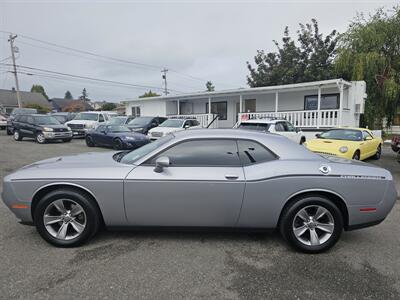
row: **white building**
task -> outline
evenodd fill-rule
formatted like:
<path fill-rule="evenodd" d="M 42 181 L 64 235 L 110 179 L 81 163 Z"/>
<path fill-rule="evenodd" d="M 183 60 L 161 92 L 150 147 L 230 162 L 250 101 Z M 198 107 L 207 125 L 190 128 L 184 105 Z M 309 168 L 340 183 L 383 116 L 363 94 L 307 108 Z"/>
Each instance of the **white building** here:
<path fill-rule="evenodd" d="M 148 98 L 140 98 L 126 101 L 126 115 L 145 116 L 162 116 L 178 118 L 196 118 L 204 127 L 221 128 L 232 128 L 238 121 L 250 118 L 275 117 L 284 118 L 303 130 L 309 130 L 314 131 L 319 129 L 346 126 L 359 126 L 360 114 L 364 113 L 364 105 L 366 96 L 366 83 L 362 81 L 354 81 L 350 82 L 339 79 L 255 88 L 246 88 L 209 92 L 204 92 Z"/>

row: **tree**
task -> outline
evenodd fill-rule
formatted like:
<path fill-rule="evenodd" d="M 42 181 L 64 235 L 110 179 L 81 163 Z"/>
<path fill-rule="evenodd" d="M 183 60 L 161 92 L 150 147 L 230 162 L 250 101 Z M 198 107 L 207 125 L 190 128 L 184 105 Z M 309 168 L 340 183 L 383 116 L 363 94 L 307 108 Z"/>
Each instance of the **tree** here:
<path fill-rule="evenodd" d="M 312 19 L 310 24 L 299 24 L 300 28 L 297 32 L 297 42 L 290 37 L 288 26 L 285 28 L 281 46 L 277 41 L 273 41 L 277 48 L 277 52 L 271 52 L 267 53 L 263 50 L 258 50 L 254 58 L 255 68 L 248 62 L 246 63 L 250 73 L 247 77 L 249 86 L 254 87 L 295 83 L 329 79 L 335 76 L 333 64 L 333 60 L 335 56 L 338 35 L 335 29 L 325 37 L 320 33 L 317 20 Z"/>
<path fill-rule="evenodd" d="M 152 97 L 156 97 L 160 96 L 160 95 L 156 93 L 151 91 L 150 89 L 149 92 L 146 92 L 142 95 L 138 97 L 141 98 L 145 98 Z"/>
<path fill-rule="evenodd" d="M 115 109 L 117 107 L 115 103 L 106 103 L 103 105 L 102 106 L 101 110 L 106 111 L 111 111 Z"/>
<path fill-rule="evenodd" d="M 390 126 L 396 113 L 396 109 L 400 103 L 400 6 L 396 6 L 391 13 L 380 9 L 373 15 L 366 18 L 362 15 L 358 15 L 350 25 L 348 29 L 340 38 L 338 53 L 336 60 L 336 69 L 339 75 L 345 79 L 350 80 L 363 80 L 366 82 L 368 99 L 367 97 L 364 118 L 366 124 L 372 128 L 381 127 L 383 119 L 386 118 L 386 125 Z"/>
<path fill-rule="evenodd" d="M 51 111 L 51 109 L 49 107 L 40 105 L 41 104 L 37 104 L 31 103 L 32 104 L 27 104 L 22 107 L 27 108 L 32 108 L 37 110 L 39 114 L 40 113 L 47 113 Z"/>
<path fill-rule="evenodd" d="M 34 92 L 36 92 L 42 94 L 46 99 L 47 101 L 49 98 L 46 93 L 43 86 L 38 84 L 36 85 L 32 85 L 31 90 L 29 91 Z"/>
<path fill-rule="evenodd" d="M 207 81 L 206 86 L 207 91 L 210 92 L 215 91 L 215 87 L 212 83 L 211 81 Z"/>
<path fill-rule="evenodd" d="M 73 98 L 73 97 L 70 91 L 68 89 L 65 94 L 64 99 L 68 99 L 72 100 Z"/>
<path fill-rule="evenodd" d="M 86 90 L 86 89 L 85 87 L 82 91 L 82 93 L 80 97 L 79 98 L 80 100 L 89 101 L 91 100 L 88 98 L 88 94 Z"/>
<path fill-rule="evenodd" d="M 75 101 L 70 101 L 72 102 L 68 105 L 64 107 L 63 111 L 66 112 L 80 112 L 88 110 L 83 100 L 79 101 L 80 100 L 73 100 Z"/>

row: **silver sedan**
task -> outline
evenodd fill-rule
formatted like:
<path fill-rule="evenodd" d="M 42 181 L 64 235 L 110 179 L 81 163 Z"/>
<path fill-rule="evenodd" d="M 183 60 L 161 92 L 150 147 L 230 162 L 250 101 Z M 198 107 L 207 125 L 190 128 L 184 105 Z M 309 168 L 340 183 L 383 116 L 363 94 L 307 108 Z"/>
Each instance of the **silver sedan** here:
<path fill-rule="evenodd" d="M 47 159 L 24 167 L 4 178 L 2 199 L 22 223 L 35 225 L 40 235 L 51 244 L 64 247 L 76 246 L 90 240 L 102 225 L 109 228 L 136 227 L 156 227 L 218 228 L 254 230 L 278 228 L 290 245 L 301 251 L 314 253 L 326 250 L 337 242 L 343 230 L 350 230 L 375 225 L 384 220 L 394 205 L 397 195 L 391 173 L 384 169 L 360 162 L 319 156 L 281 136 L 236 130 L 207 130 L 199 129 L 171 134 L 135 150 L 128 152 L 91 153 Z"/>

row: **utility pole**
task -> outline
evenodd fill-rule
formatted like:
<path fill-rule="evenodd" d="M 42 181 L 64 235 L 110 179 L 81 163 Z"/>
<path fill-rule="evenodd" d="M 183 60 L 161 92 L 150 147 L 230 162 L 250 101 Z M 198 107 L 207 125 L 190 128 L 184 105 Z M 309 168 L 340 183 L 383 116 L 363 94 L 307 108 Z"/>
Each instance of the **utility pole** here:
<path fill-rule="evenodd" d="M 163 73 L 162 78 L 164 81 L 164 94 L 167 95 L 168 95 L 169 91 L 168 93 L 167 84 L 167 75 L 168 69 L 164 68 L 161 72 Z"/>
<path fill-rule="evenodd" d="M 20 95 L 18 79 L 17 74 L 17 72 L 15 60 L 15 51 L 18 50 L 14 45 L 14 40 L 17 36 L 18 35 L 14 35 L 14 37 L 11 33 L 8 40 L 10 42 L 12 59 L 13 63 L 13 67 L 14 71 L 13 71 L 15 79 L 16 88 L 16 92 L 18 104 L 18 107 L 21 108 L 22 106 Z"/>

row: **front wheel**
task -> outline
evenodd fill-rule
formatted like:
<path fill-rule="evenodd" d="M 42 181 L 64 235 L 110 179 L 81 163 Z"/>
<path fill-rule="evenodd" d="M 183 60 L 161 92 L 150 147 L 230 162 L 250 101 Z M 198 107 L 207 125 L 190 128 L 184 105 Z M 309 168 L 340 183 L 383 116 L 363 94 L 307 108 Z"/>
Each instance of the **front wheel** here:
<path fill-rule="evenodd" d="M 20 130 L 15 130 L 13 136 L 15 141 L 21 141 L 23 137 L 22 136 L 19 131 Z"/>
<path fill-rule="evenodd" d="M 124 147 L 122 140 L 118 138 L 116 138 L 113 143 L 113 148 L 116 150 L 122 150 Z"/>
<path fill-rule="evenodd" d="M 92 137 L 90 136 L 86 136 L 85 141 L 86 141 L 86 145 L 89 147 L 94 147 L 95 145 L 95 144 Z"/>
<path fill-rule="evenodd" d="M 51 192 L 39 201 L 34 212 L 34 222 L 38 232 L 46 241 L 58 247 L 72 247 L 80 245 L 92 238 L 97 231 L 100 225 L 100 214 L 96 205 L 83 193 L 73 190 L 66 189 L 64 190 L 58 190 Z"/>
<path fill-rule="evenodd" d="M 358 149 L 353 155 L 352 159 L 355 160 L 360 160 L 360 153 Z"/>
<path fill-rule="evenodd" d="M 308 196 L 300 199 L 286 208 L 281 216 L 280 229 L 281 233 L 291 246 L 300 251 L 308 253 L 319 253 L 327 250 L 336 244 L 339 239 L 343 229 L 343 218 L 341 213 L 337 206 L 327 199 L 321 196 Z"/>
<path fill-rule="evenodd" d="M 46 143 L 46 140 L 44 134 L 42 132 L 38 132 L 40 133 L 37 133 L 35 139 L 37 143 L 42 144 Z"/>
<path fill-rule="evenodd" d="M 381 156 L 382 151 L 381 146 L 380 144 L 377 149 L 377 151 L 373 158 L 377 160 L 379 160 Z"/>

